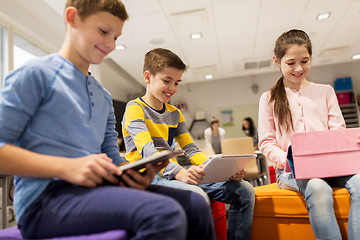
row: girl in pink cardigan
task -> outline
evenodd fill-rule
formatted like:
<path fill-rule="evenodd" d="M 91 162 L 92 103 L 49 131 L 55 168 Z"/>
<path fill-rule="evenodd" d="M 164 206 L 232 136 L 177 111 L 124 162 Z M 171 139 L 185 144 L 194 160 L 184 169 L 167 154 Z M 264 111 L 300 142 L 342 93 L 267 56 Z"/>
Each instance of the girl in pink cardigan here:
<path fill-rule="evenodd" d="M 273 60 L 280 69 L 282 75 L 272 89 L 262 94 L 259 104 L 259 121 L 258 125 L 259 137 L 259 148 L 266 155 L 268 159 L 276 164 L 276 175 L 279 188 L 297 191 L 303 195 L 307 204 L 311 226 L 316 239 L 341 239 L 341 235 L 333 209 L 332 187 L 346 187 L 350 193 L 351 199 L 351 205 L 348 224 L 348 233 L 349 239 L 360 239 L 360 174 L 349 176 L 319 179 L 294 179 L 292 174 L 284 171 L 286 160 L 286 151 L 290 141 L 290 135 L 295 132 L 304 132 L 339 129 L 345 128 L 345 123 L 333 88 L 329 85 L 318 84 L 307 81 L 306 78 L 310 71 L 312 49 L 311 42 L 307 34 L 301 30 L 291 30 L 284 33 L 277 39 L 274 50 Z"/>

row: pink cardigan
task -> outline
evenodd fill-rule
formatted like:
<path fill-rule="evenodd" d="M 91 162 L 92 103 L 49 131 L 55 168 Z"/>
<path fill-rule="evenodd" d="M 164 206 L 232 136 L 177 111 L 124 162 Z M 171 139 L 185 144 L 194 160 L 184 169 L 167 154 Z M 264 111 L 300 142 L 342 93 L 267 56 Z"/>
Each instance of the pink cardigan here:
<path fill-rule="evenodd" d="M 273 103 L 269 104 L 270 95 L 270 91 L 263 93 L 260 99 L 259 104 L 258 130 L 259 136 L 259 148 L 264 155 L 271 161 L 275 163 L 278 168 L 283 169 L 285 165 L 287 148 L 290 142 L 290 135 L 294 132 L 306 132 L 345 128 L 345 123 L 333 88 L 329 85 L 311 83 L 311 84 L 303 89 L 297 90 L 285 88 L 292 113 L 294 127 L 294 131 L 287 133 L 283 130 L 282 131 L 283 135 L 281 135 L 277 124 L 278 122 L 276 118 L 274 118 Z"/>

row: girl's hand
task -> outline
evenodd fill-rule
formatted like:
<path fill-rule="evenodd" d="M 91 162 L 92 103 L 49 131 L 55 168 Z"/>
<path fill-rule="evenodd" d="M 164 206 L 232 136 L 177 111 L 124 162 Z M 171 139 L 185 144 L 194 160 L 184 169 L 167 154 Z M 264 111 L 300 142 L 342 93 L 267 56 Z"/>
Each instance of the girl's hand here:
<path fill-rule="evenodd" d="M 151 183 L 156 173 L 163 168 L 166 167 L 169 162 L 169 160 L 167 160 L 158 165 L 147 164 L 146 166 L 146 170 L 145 171 L 141 173 L 130 169 L 121 175 L 122 181 L 120 181 L 119 185 L 125 187 L 129 187 L 138 189 L 143 190 L 147 188 Z"/>
<path fill-rule="evenodd" d="M 237 173 L 233 175 L 230 179 L 231 180 L 233 180 L 239 182 L 242 180 L 246 172 L 246 171 L 247 170 L 243 169 L 241 170 Z"/>
<path fill-rule="evenodd" d="M 360 144 L 360 136 L 358 136 L 357 144 Z"/>
<path fill-rule="evenodd" d="M 194 185 L 198 185 L 198 183 L 202 180 L 204 175 L 205 175 L 205 171 L 202 168 L 202 166 L 197 166 L 193 165 L 187 170 L 183 168 L 175 175 L 175 178 L 180 181 Z"/>
<path fill-rule="evenodd" d="M 69 162 L 67 163 L 63 172 L 63 179 L 70 182 L 74 184 L 90 187 L 94 187 L 103 183 L 104 179 L 114 184 L 118 184 L 118 179 L 113 175 L 121 175 L 122 171 L 118 168 L 106 154 L 93 154 L 87 156 L 73 159 L 69 159 Z"/>

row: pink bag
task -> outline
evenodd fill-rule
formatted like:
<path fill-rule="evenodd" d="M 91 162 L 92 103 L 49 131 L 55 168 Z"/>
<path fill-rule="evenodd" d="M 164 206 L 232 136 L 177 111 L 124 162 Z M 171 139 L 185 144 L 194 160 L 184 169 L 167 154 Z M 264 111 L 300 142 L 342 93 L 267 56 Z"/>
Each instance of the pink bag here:
<path fill-rule="evenodd" d="M 360 128 L 351 128 L 347 129 L 334 130 L 311 132 L 295 133 L 291 135 L 291 143 L 294 168 L 294 175 L 296 179 L 322 178 L 352 175 L 360 173 L 360 144 L 357 144 L 360 134 Z M 289 171 L 291 163 L 287 162 L 286 171 Z"/>

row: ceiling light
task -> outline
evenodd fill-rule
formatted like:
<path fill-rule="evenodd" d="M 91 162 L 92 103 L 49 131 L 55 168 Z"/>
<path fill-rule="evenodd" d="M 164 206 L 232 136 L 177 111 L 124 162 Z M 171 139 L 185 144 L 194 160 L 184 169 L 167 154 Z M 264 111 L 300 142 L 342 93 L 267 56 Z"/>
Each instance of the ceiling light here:
<path fill-rule="evenodd" d="M 190 35 L 191 39 L 198 39 L 202 38 L 202 34 L 200 33 L 193 33 Z"/>
<path fill-rule="evenodd" d="M 160 45 L 164 43 L 166 41 L 164 39 L 156 38 L 151 40 L 150 39 L 150 43 L 154 45 Z"/>
<path fill-rule="evenodd" d="M 319 20 L 323 20 L 329 18 L 329 17 L 331 13 L 329 12 L 325 13 L 318 14 L 318 15 L 316 19 Z"/>
<path fill-rule="evenodd" d="M 118 44 L 117 46 L 116 44 L 116 50 L 125 50 L 126 48 L 126 46 L 122 44 Z"/>
<path fill-rule="evenodd" d="M 360 59 L 360 54 L 356 54 L 358 55 L 353 55 L 352 58 L 353 60 L 357 60 Z"/>
<path fill-rule="evenodd" d="M 208 80 L 215 78 L 213 77 L 215 76 L 211 74 L 207 74 L 206 76 L 205 74 L 205 79 Z"/>

